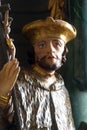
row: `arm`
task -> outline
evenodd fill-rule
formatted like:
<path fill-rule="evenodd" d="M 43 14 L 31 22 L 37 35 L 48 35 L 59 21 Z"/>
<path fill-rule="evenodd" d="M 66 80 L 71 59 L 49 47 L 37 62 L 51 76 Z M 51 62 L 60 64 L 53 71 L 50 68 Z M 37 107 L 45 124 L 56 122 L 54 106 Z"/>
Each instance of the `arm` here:
<path fill-rule="evenodd" d="M 5 64 L 0 72 L 0 129 L 3 130 L 7 130 L 8 126 L 9 128 L 9 123 L 10 123 L 13 112 L 13 110 L 11 102 L 11 95 L 13 87 L 17 79 L 20 69 L 19 64 L 17 60 L 17 59 L 14 58 L 13 60 L 8 62 Z M 3 98 L 4 96 L 5 98 L 5 99 Z"/>
<path fill-rule="evenodd" d="M 0 54 L 1 54 L 0 57 L 1 55 L 0 70 L 1 70 L 0 73 L 0 130 L 6 130 L 9 129 L 7 130 L 11 129 L 7 127 L 9 127 L 9 124 L 11 124 L 13 115 L 13 108 L 11 96 L 13 87 L 17 79 L 20 69 L 19 64 L 16 58 L 15 57 L 15 53 L 16 49 L 13 43 L 13 41 L 9 36 L 9 34 L 11 30 L 10 26 L 11 24 L 11 18 L 9 16 L 9 5 L 5 4 L 7 5 L 3 5 L 1 6 L 0 4 L 0 14 L 1 14 L 0 16 L 2 16 L 0 20 L 0 46 L 1 44 L 0 48 L 2 51 Z M 2 62 L 5 57 L 6 59 L 2 64 Z M 12 61 L 7 61 L 10 60 Z"/>

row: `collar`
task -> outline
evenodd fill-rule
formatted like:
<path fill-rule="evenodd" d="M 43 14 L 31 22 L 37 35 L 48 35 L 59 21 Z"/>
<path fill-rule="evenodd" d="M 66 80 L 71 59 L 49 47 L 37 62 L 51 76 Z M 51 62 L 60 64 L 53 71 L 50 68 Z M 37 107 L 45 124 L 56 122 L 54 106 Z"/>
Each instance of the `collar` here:
<path fill-rule="evenodd" d="M 48 73 L 37 65 L 38 64 L 36 64 L 31 67 L 33 67 L 33 71 L 34 70 L 41 75 L 45 77 L 46 75 L 46 77 L 50 77 L 54 75 L 54 73 Z"/>

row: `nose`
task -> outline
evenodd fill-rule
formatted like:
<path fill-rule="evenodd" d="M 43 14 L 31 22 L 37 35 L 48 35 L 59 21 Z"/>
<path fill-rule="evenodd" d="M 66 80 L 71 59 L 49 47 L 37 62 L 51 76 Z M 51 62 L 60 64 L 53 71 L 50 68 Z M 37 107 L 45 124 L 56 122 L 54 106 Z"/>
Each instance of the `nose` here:
<path fill-rule="evenodd" d="M 51 53 L 55 51 L 55 49 L 52 43 L 52 41 L 50 41 L 48 47 L 48 52 L 50 52 Z"/>

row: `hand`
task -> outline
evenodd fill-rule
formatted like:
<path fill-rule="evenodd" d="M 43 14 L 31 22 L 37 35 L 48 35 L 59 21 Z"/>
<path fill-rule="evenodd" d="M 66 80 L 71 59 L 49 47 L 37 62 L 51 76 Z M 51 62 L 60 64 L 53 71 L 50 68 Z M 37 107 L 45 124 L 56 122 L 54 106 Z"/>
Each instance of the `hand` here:
<path fill-rule="evenodd" d="M 10 61 L 5 64 L 0 72 L 0 95 L 7 96 L 8 96 L 8 95 L 11 91 L 18 77 L 20 70 L 19 63 L 15 57 L 14 59 Z"/>

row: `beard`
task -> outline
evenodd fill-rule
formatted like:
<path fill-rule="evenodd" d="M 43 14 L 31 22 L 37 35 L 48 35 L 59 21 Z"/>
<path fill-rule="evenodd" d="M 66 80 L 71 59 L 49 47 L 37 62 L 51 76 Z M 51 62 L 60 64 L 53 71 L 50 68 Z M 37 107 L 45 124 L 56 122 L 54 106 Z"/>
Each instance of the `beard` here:
<path fill-rule="evenodd" d="M 62 65 L 62 64 L 61 60 L 57 57 L 57 58 L 56 62 L 52 64 L 48 64 L 46 61 L 46 58 L 48 57 L 45 56 L 38 61 L 38 65 L 47 71 L 55 71 L 59 69 Z"/>

